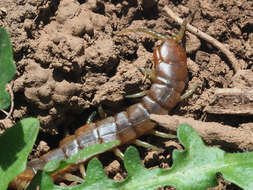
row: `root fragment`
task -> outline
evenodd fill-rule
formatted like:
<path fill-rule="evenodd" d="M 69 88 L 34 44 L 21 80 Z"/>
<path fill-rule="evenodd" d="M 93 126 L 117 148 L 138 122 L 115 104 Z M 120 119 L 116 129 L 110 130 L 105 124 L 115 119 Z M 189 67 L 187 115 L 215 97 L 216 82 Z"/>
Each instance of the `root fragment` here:
<path fill-rule="evenodd" d="M 248 127 L 244 127 L 236 128 L 226 125 L 223 125 L 219 123 L 213 122 L 204 122 L 195 120 L 191 118 L 187 118 L 180 116 L 157 115 L 152 114 L 150 119 L 156 122 L 160 125 L 173 132 L 176 133 L 178 125 L 182 123 L 186 123 L 192 126 L 196 131 L 203 139 L 206 143 L 211 144 L 220 145 L 224 147 L 233 148 L 252 151 L 253 149 L 253 126 L 252 128 Z"/>
<path fill-rule="evenodd" d="M 214 97 L 212 98 L 212 102 L 207 106 L 205 107 L 204 112 L 215 114 L 237 115 L 253 115 L 253 91 L 252 89 L 234 88 L 216 88 L 214 92 Z"/>

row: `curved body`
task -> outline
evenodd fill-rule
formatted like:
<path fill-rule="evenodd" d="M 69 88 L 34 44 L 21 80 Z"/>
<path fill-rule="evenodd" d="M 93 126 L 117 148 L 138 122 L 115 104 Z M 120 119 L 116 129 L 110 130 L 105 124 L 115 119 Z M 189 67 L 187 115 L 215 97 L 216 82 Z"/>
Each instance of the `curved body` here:
<path fill-rule="evenodd" d="M 38 159 L 28 162 L 27 169 L 13 180 L 10 185 L 11 187 L 18 188 L 30 182 L 38 169 L 42 169 L 46 162 L 55 159 L 61 159 L 68 158 L 75 154 L 80 150 L 90 145 L 118 140 L 123 144 L 130 142 L 142 135 L 147 133 L 154 128 L 154 124 L 150 120 L 149 115 L 153 113 L 156 114 L 166 114 L 181 100 L 180 96 L 185 87 L 185 83 L 187 79 L 187 65 L 186 61 L 187 59 L 185 51 L 180 45 L 177 40 L 171 39 L 166 39 L 159 47 L 154 49 L 155 77 L 152 81 L 152 85 L 150 89 L 140 102 L 131 106 L 126 110 L 115 115 L 104 119 L 95 123 L 87 124 L 79 128 L 74 135 L 64 138 L 60 143 L 59 148 L 56 149 L 49 152 Z M 55 179 L 59 178 L 60 173 L 52 176 Z"/>

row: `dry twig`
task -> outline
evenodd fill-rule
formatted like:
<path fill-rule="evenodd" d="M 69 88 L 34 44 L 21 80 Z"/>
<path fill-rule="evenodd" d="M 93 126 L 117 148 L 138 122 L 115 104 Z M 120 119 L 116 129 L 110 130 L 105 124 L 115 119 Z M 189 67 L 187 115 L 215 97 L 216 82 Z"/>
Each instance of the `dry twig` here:
<path fill-rule="evenodd" d="M 186 28 L 191 32 L 196 35 L 212 44 L 216 47 L 223 53 L 227 56 L 228 59 L 231 63 L 234 70 L 236 72 L 241 69 L 239 63 L 238 65 L 238 61 L 232 52 L 230 51 L 221 43 L 207 34 L 201 31 L 193 26 L 189 24 L 187 24 Z M 169 7 L 165 7 L 164 9 L 170 17 L 176 21 L 177 23 L 181 24 L 183 23 L 183 19 L 179 18 Z"/>
<path fill-rule="evenodd" d="M 205 107 L 204 112 L 214 114 L 243 115 L 253 115 L 253 91 L 252 89 L 244 88 L 215 88 L 217 89 L 213 89 L 214 93 L 214 94 L 210 96 L 211 102 Z"/>
<path fill-rule="evenodd" d="M 223 147 L 234 148 L 238 148 L 242 150 L 253 150 L 253 131 L 249 129 L 245 128 L 234 128 L 230 126 L 224 125 L 214 122 L 204 122 L 195 120 L 191 118 L 187 118 L 180 116 L 157 115 L 152 114 L 151 119 L 156 122 L 160 125 L 173 132 L 176 132 L 178 125 L 182 123 L 186 123 L 192 126 L 201 137 L 209 144 L 222 145 Z"/>

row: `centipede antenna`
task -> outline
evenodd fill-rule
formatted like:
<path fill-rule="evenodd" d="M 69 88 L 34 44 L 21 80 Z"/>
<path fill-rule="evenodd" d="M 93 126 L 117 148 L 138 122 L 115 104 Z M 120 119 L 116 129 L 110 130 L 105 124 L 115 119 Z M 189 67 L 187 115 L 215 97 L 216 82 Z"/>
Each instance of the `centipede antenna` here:
<path fill-rule="evenodd" d="M 186 28 L 186 25 L 191 22 L 191 21 L 195 14 L 198 9 L 197 5 L 195 8 L 191 13 L 183 22 L 181 26 L 180 30 L 177 35 L 172 39 L 174 39 L 179 42 L 181 41 L 184 36 Z"/>
<path fill-rule="evenodd" d="M 123 160 L 124 156 L 124 155 L 119 148 L 114 148 L 116 149 L 113 149 L 114 154 L 122 160 Z"/>
<path fill-rule="evenodd" d="M 196 83 L 193 87 L 194 88 L 192 88 L 187 91 L 181 96 L 181 100 L 183 100 L 187 98 L 193 94 L 196 90 L 198 86 Z"/>
<path fill-rule="evenodd" d="M 177 41 L 181 41 L 184 36 L 185 31 L 187 23 L 188 23 L 187 20 L 188 19 L 185 19 L 182 24 L 180 30 L 176 36 L 173 38 Z"/>
<path fill-rule="evenodd" d="M 85 182 L 83 181 L 85 180 L 75 175 L 73 175 L 69 173 L 65 173 L 63 176 L 63 180 L 64 179 L 68 181 L 71 181 L 81 183 Z"/>
<path fill-rule="evenodd" d="M 146 95 L 146 91 L 143 91 L 129 95 L 124 96 L 127 98 L 140 98 Z"/>
<path fill-rule="evenodd" d="M 97 113 L 97 111 L 93 111 L 89 116 L 86 122 L 86 124 L 89 124 L 93 122 L 95 117 Z"/>
<path fill-rule="evenodd" d="M 148 76 L 152 79 L 150 80 L 155 80 L 156 74 L 155 76 L 155 71 L 151 69 L 146 69 L 143 67 L 139 66 L 137 67 L 144 75 L 144 79 L 147 75 Z"/>
<path fill-rule="evenodd" d="M 178 137 L 175 135 L 170 134 L 161 132 L 156 130 L 154 130 L 150 133 L 156 136 L 169 139 L 174 139 Z"/>
<path fill-rule="evenodd" d="M 137 32 L 144 33 L 145 33 L 154 37 L 155 38 L 163 41 L 167 39 L 168 38 L 164 35 L 153 31 L 148 29 L 142 28 L 138 28 L 136 29 L 126 29 L 122 31 L 117 32 L 116 35 L 123 35 L 125 33 L 130 32 L 139 33 Z"/>
<path fill-rule="evenodd" d="M 138 146 L 144 147 L 145 148 L 150 149 L 161 152 L 164 150 L 160 148 L 158 148 L 158 147 L 148 143 L 144 141 L 142 141 L 138 139 L 137 139 L 134 141 L 132 142 Z"/>

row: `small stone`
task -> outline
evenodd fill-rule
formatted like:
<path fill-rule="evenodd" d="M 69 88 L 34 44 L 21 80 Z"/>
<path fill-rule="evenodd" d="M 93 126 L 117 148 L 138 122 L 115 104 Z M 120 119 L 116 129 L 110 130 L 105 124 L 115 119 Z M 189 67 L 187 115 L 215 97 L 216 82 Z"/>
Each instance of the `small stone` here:
<path fill-rule="evenodd" d="M 186 46 L 186 52 L 188 53 L 192 53 L 196 51 L 200 48 L 201 44 L 200 40 L 195 35 L 188 33 L 187 37 Z"/>
<path fill-rule="evenodd" d="M 241 36 L 241 31 L 239 27 L 235 24 L 233 24 L 231 29 L 232 33 L 238 36 Z"/>

